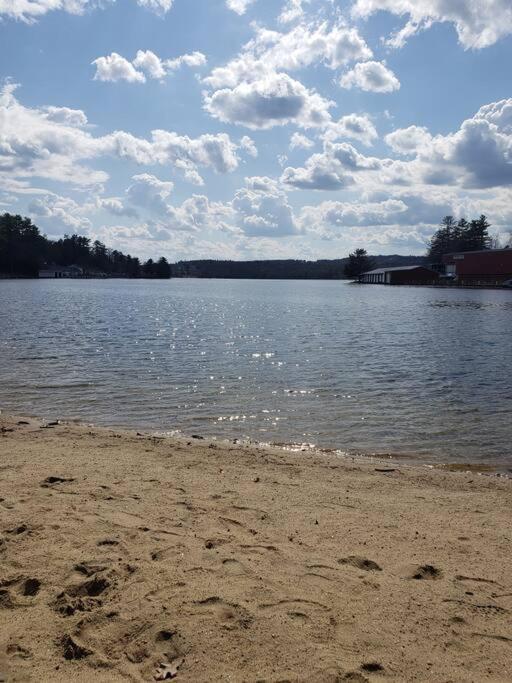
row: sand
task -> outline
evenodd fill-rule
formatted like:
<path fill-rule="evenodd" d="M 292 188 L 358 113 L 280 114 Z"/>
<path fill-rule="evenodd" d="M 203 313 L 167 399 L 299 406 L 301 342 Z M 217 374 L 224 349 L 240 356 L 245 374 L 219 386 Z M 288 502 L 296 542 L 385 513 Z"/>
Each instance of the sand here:
<path fill-rule="evenodd" d="M 171 439 L 69 424 L 48 425 L 40 420 L 0 416 L 0 680 L 7 681 L 230 681 L 365 681 L 512 682 L 512 481 L 504 478 L 315 453 L 291 453 L 276 449 L 192 439 Z"/>

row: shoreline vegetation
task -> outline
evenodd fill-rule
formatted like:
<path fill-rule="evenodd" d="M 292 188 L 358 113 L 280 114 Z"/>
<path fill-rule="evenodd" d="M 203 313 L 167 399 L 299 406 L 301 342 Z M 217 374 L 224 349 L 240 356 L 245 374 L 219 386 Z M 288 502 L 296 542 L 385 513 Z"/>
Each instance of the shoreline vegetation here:
<path fill-rule="evenodd" d="M 87 237 L 78 234 L 68 235 L 56 240 L 48 239 L 29 218 L 6 213 L 0 216 L 0 279 L 82 279 L 124 278 L 151 279 L 188 278 L 325 280 L 340 279 L 357 280 L 361 274 L 372 270 L 416 266 L 425 266 L 440 274 L 444 272 L 443 256 L 456 251 L 487 250 L 497 246 L 497 238 L 492 238 L 489 233 L 490 225 L 484 215 L 470 221 L 463 219 L 457 221 L 451 216 L 446 216 L 428 244 L 427 254 L 423 256 L 381 255 L 369 256 L 364 248 L 359 248 L 345 258 L 310 261 L 298 259 L 285 259 L 240 261 L 200 259 L 171 263 L 163 256 L 156 261 L 151 258 L 144 262 L 139 259 L 110 248 L 98 240 L 92 241 Z M 461 286 L 453 282 L 452 286 Z"/>
<path fill-rule="evenodd" d="M 374 683 L 380 680 L 465 683 L 470 680 L 500 683 L 512 677 L 512 580 L 510 575 L 512 479 L 315 452 L 289 452 L 282 449 L 188 437 L 158 437 L 153 434 L 3 415 L 0 419 L 0 508 L 3 516 L 0 531 L 0 672 L 6 681 L 37 680 L 155 681 L 175 677 L 180 681 L 311 681 Z"/>
<path fill-rule="evenodd" d="M 311 261 L 293 259 L 238 261 L 200 259 L 170 263 L 163 256 L 154 262 L 151 258 L 144 262 L 137 258 L 108 247 L 98 240 L 93 242 L 87 237 L 75 234 L 55 240 L 48 239 L 29 218 L 4 213 L 0 218 L 0 278 L 37 278 L 41 269 L 50 271 L 73 267 L 81 271 L 79 277 L 90 278 L 142 278 L 146 279 L 195 278 L 272 279 L 341 279 L 351 276 L 351 272 L 346 272 L 352 257 Z M 371 258 L 376 267 L 390 267 L 413 263 L 422 264 L 427 260 L 421 256 L 381 255 Z"/>

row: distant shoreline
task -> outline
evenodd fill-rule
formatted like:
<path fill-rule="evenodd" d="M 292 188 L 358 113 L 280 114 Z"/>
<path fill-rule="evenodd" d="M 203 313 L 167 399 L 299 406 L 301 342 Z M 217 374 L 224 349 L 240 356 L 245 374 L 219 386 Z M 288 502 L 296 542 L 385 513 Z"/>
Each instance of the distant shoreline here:
<path fill-rule="evenodd" d="M 487 284 L 479 285 L 460 285 L 455 283 L 431 284 L 405 284 L 383 285 L 360 283 L 349 278 L 339 277 L 328 278 L 324 277 L 276 277 L 236 276 L 173 276 L 169 278 L 114 276 L 99 277 L 91 276 L 85 276 L 73 278 L 42 278 L 23 276 L 5 276 L 0 274 L 0 281 L 10 281 L 29 280 L 45 282 L 52 281 L 64 282 L 86 280 L 102 281 L 107 280 L 152 281 L 187 280 L 236 280 L 249 281 L 253 280 L 260 281 L 305 281 L 328 282 L 343 282 L 351 284 L 371 287 L 398 288 L 410 287 L 421 288 L 446 289 L 493 290 L 512 291 L 511 287 Z"/>

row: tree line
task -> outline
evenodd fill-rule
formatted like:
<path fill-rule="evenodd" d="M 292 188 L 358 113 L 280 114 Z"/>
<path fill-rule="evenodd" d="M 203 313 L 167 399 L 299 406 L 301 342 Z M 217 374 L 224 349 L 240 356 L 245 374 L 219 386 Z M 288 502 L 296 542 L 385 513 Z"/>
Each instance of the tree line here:
<path fill-rule="evenodd" d="M 36 277 L 44 263 L 62 266 L 78 265 L 86 276 L 105 276 L 139 278 L 163 278 L 176 277 L 266 279 L 329 279 L 356 278 L 363 272 L 378 268 L 417 264 L 439 264 L 444 254 L 463 251 L 483 250 L 495 246 L 489 232 L 490 224 L 485 215 L 469 221 L 463 218 L 457 221 L 452 215 L 444 217 L 439 228 L 430 240 L 426 257 L 389 255 L 370 257 L 364 249 L 357 249 L 346 258 L 309 261 L 295 259 L 242 261 L 208 260 L 182 261 L 172 265 L 163 257 L 156 261 L 149 259 L 143 262 L 118 250 L 108 248 L 98 240 L 92 242 L 89 238 L 74 234 L 55 240 L 48 239 L 29 218 L 6 213 L 0 216 L 0 274 L 15 277 Z"/>
<path fill-rule="evenodd" d="M 443 255 L 451 253 L 484 250 L 494 247 L 493 239 L 489 233 L 490 224 L 483 213 L 478 219 L 467 220 L 463 217 L 457 221 L 453 216 L 449 215 L 444 217 L 439 228 L 435 233 L 428 244 L 428 258 L 435 263 L 440 262 Z"/>
<path fill-rule="evenodd" d="M 39 271 L 44 264 L 56 264 L 60 266 L 78 265 L 86 276 L 109 276 L 139 278 L 171 278 L 171 266 L 163 256 L 156 262 L 150 259 L 143 263 L 136 257 L 124 254 L 118 250 L 108 248 L 98 240 L 92 242 L 89 238 L 75 234 L 56 240 L 52 240 L 41 234 L 37 226 L 33 224 L 30 218 L 6 213 L 0 216 L 0 274 L 15 277 L 37 277 Z"/>
<path fill-rule="evenodd" d="M 464 218 L 457 220 L 451 215 L 445 216 L 442 220 L 440 226 L 428 243 L 427 255 L 424 261 L 425 265 L 429 264 L 433 267 L 439 267 L 442 262 L 443 255 L 452 253 L 485 250 L 498 247 L 497 240 L 488 233 L 491 225 L 483 213 L 478 219 L 473 219 L 469 221 Z M 355 279 L 363 273 L 383 266 L 367 254 L 366 250 L 360 248 L 350 254 L 344 269 L 345 277 Z M 413 259 L 408 259 L 408 265 L 414 265 Z M 510 245 L 512 247 L 512 237 Z"/>

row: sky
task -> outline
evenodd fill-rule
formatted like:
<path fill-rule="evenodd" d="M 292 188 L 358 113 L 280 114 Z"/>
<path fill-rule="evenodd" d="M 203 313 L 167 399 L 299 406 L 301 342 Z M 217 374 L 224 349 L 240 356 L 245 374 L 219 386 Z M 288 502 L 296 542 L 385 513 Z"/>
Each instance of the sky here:
<path fill-rule="evenodd" d="M 508 0 L 111 0 L 0 0 L 0 211 L 28 215 L 51 239 L 76 232 L 141 258 L 165 256 L 172 262 L 183 259 L 341 258 L 360 246 L 375 254 L 421 254 L 444 214 L 470 218 L 485 213 L 492 224 L 491 232 L 505 242 L 512 229 L 512 7 Z"/>

